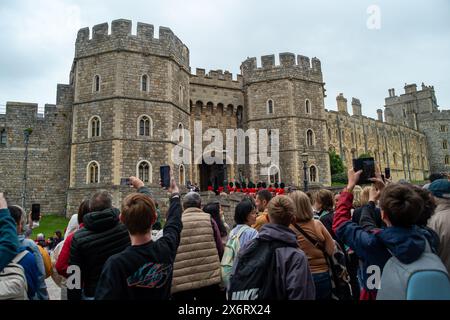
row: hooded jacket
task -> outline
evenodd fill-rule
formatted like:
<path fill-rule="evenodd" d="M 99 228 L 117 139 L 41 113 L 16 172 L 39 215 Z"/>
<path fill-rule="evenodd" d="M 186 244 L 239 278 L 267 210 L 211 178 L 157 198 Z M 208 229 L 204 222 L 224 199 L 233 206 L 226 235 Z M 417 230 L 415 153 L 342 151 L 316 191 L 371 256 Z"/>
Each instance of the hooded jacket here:
<path fill-rule="evenodd" d="M 408 228 L 400 227 L 389 227 L 385 229 L 379 229 L 375 232 L 367 232 L 359 225 L 351 221 L 351 210 L 353 199 L 353 194 L 346 191 L 342 192 L 336 207 L 333 224 L 333 228 L 338 238 L 343 242 L 354 250 L 363 263 L 363 271 L 361 275 L 363 279 L 363 286 L 367 291 L 367 278 L 374 273 L 363 272 L 370 266 L 376 265 L 382 270 L 389 259 L 394 256 L 403 263 L 409 264 L 419 259 L 425 250 L 426 242 L 433 243 L 432 235 L 417 226 L 413 226 Z M 376 290 L 368 290 L 373 292 Z"/>
<path fill-rule="evenodd" d="M 287 227 L 277 224 L 267 223 L 262 226 L 258 237 L 265 240 L 274 241 L 274 240 L 286 243 L 286 247 L 283 247 L 275 249 L 277 272 L 270 276 L 275 277 L 274 281 L 277 297 L 285 297 L 289 300 L 315 300 L 315 288 L 307 257 L 301 249 L 299 249 L 295 233 Z M 250 241 L 242 250 L 238 257 L 245 253 L 245 249 L 249 245 Z M 234 266 L 239 264 L 236 260 Z"/>
<path fill-rule="evenodd" d="M 122 251 L 131 244 L 129 235 L 126 226 L 119 222 L 119 210 L 115 208 L 109 208 L 102 211 L 86 214 L 83 219 L 84 227 L 76 232 L 73 237 L 70 250 L 69 266 L 79 266 L 81 273 L 81 284 L 84 291 L 84 295 L 88 297 L 94 297 L 97 284 L 104 264 L 109 257 Z M 68 300 L 77 300 L 81 299 L 81 290 L 76 289 L 68 290 Z"/>

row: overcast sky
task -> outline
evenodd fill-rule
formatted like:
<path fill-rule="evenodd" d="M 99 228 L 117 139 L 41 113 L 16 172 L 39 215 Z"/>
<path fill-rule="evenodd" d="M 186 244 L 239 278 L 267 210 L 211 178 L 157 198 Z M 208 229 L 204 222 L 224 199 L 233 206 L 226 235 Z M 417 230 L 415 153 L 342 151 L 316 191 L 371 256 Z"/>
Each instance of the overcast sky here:
<path fill-rule="evenodd" d="M 349 99 L 349 112 L 351 96 L 361 99 L 364 114 L 376 118 L 376 109 L 382 107 L 389 88 L 395 88 L 398 94 L 403 92 L 404 83 L 412 83 L 434 85 L 440 107 L 450 108 L 450 1 L 446 0 L 377 0 L 316 0 L 312 1 L 296 0 L 275 1 L 195 0 L 185 1 L 172 0 L 156 1 L 142 0 L 114 1 L 92 0 L 0 0 L 0 110 L 9 101 L 34 102 L 41 108 L 47 103 L 56 103 L 56 83 L 68 83 L 68 77 L 74 54 L 74 45 L 78 29 L 120 18 L 133 20 L 133 34 L 138 21 L 154 24 L 156 31 L 159 26 L 169 27 L 189 47 L 192 71 L 197 68 L 230 70 L 234 75 L 239 72 L 240 64 L 248 57 L 258 57 L 262 55 L 289 52 L 320 58 L 328 96 L 325 101 L 326 108 L 336 110 L 335 98 L 341 91 Z M 376 15 L 367 12 L 370 5 L 377 5 L 380 10 L 380 28 L 376 29 L 377 24 Z M 371 30 L 367 24 L 369 18 L 374 23 Z"/>

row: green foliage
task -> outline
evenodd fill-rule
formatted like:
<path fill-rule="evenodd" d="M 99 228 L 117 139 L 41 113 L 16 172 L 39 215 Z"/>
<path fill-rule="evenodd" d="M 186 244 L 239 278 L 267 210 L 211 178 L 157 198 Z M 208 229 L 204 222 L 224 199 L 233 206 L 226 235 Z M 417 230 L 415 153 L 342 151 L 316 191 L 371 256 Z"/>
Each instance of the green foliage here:
<path fill-rule="evenodd" d="M 364 153 L 360 155 L 359 158 L 359 159 L 364 158 L 370 158 L 373 156 L 369 153 Z"/>
<path fill-rule="evenodd" d="M 333 175 L 332 176 L 332 184 L 335 185 L 344 185 L 348 183 L 347 173 L 343 172 L 339 173 L 337 173 Z"/>
<path fill-rule="evenodd" d="M 345 172 L 345 167 L 343 162 L 341 158 L 337 155 L 335 151 L 330 151 L 329 153 L 330 165 L 331 171 L 331 175 L 335 175 L 336 174 Z"/>
<path fill-rule="evenodd" d="M 37 234 L 42 233 L 45 235 L 46 239 L 53 236 L 55 231 L 59 230 L 64 234 L 65 228 L 67 227 L 69 220 L 62 216 L 50 215 L 45 215 L 47 216 L 42 216 L 38 227 L 32 230 L 34 231 L 31 236 L 32 240 L 36 238 Z"/>

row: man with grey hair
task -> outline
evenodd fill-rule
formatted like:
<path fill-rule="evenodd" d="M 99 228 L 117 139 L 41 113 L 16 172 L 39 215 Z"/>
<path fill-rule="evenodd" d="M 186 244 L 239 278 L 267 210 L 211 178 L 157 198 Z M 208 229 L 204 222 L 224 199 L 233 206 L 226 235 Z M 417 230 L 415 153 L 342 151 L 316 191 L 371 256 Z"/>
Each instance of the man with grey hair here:
<path fill-rule="evenodd" d="M 440 239 L 440 245 L 438 253 L 449 273 L 450 273 L 450 181 L 446 179 L 439 179 L 431 183 L 428 190 L 432 193 L 435 198 L 436 204 L 437 206 L 434 214 L 429 221 L 428 226 L 438 234 Z"/>
<path fill-rule="evenodd" d="M 220 269 L 220 263 L 223 253 L 223 247 L 218 226 L 209 214 L 204 212 L 201 208 L 201 198 L 199 194 L 194 192 L 190 192 L 184 196 L 182 204 L 184 210 L 182 217 L 183 229 L 181 233 L 181 239 L 175 260 L 172 287 L 172 295 L 174 300 L 217 300 L 224 299 L 225 294 L 220 287 L 221 280 Z"/>
<path fill-rule="evenodd" d="M 83 224 L 73 237 L 70 251 L 69 266 L 78 266 L 81 273 L 81 278 L 82 288 L 68 289 L 68 300 L 93 300 L 102 269 L 106 261 L 109 257 L 122 251 L 131 244 L 129 234 L 127 228 L 119 220 L 120 211 L 112 206 L 112 195 L 107 191 L 101 190 L 93 194 L 89 200 L 90 212 L 83 217 Z M 150 195 L 149 189 L 144 186 L 143 182 L 134 177 L 131 177 L 134 187 L 140 192 Z"/>

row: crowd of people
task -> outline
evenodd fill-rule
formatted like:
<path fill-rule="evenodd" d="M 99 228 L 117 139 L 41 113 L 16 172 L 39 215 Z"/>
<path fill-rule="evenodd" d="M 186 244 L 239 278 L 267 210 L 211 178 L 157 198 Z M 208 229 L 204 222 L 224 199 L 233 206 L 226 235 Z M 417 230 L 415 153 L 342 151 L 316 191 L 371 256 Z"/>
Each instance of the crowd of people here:
<path fill-rule="evenodd" d="M 450 180 L 446 176 L 432 175 L 429 184 L 419 187 L 405 182 L 393 183 L 377 173 L 370 186 L 362 187 L 357 185 L 361 173 L 349 170 L 348 184 L 338 195 L 326 189 L 306 193 L 291 188 L 251 186 L 234 209 L 234 226 L 227 225 L 220 202 L 202 203 L 201 195 L 193 190 L 182 196 L 173 177 L 167 191 L 170 195 L 168 212 L 163 217 L 149 189 L 137 177 L 129 177 L 134 191 L 123 200 L 120 209 L 112 207 L 112 194 L 106 191 L 98 191 L 80 204 L 77 214 L 72 216 L 64 236 L 58 235 L 59 240 L 52 249 L 50 271 L 40 245 L 29 238 L 27 216 L 20 206 L 8 205 L 0 192 L 0 299 L 49 300 L 45 279 L 50 276 L 61 288 L 61 298 L 71 300 L 137 300 L 212 301 L 241 300 L 354 300 L 450 299 Z M 238 192 L 235 186 L 230 185 L 227 192 Z"/>

